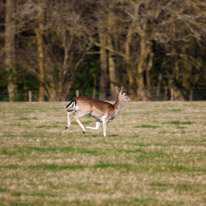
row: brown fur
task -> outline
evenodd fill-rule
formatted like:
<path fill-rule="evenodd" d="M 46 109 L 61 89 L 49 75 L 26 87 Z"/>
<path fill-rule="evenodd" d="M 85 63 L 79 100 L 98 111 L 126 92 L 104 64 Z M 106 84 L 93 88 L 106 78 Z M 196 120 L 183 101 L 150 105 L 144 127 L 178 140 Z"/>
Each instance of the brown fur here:
<path fill-rule="evenodd" d="M 79 114 L 83 116 L 87 114 L 90 114 L 95 118 L 99 120 L 101 120 L 101 117 L 105 115 L 109 118 L 113 116 L 115 112 L 115 108 L 114 105 L 110 104 L 110 103 L 99 100 L 93 99 L 87 97 L 83 97 L 81 96 L 74 99 L 75 103 L 76 101 L 76 106 L 80 109 L 78 109 L 81 114 Z"/>

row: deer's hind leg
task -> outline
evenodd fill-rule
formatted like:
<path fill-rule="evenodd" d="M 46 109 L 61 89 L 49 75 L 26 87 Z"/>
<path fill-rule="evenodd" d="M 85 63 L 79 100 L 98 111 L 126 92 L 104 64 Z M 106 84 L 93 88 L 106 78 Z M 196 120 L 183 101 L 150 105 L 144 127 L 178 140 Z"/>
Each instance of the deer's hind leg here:
<path fill-rule="evenodd" d="M 67 124 L 65 128 L 66 129 L 68 129 L 70 126 L 71 125 L 70 114 L 72 114 L 73 111 L 67 111 Z"/>
<path fill-rule="evenodd" d="M 97 120 L 96 123 L 96 127 L 94 127 L 86 126 L 86 128 L 94 130 L 98 130 L 100 126 L 100 121 Z"/>

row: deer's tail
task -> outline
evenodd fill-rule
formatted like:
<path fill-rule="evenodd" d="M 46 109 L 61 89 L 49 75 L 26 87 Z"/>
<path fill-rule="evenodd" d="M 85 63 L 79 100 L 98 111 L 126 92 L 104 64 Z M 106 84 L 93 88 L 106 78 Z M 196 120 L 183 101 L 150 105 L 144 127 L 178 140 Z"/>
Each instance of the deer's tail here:
<path fill-rule="evenodd" d="M 75 100 L 73 100 L 64 108 L 73 108 L 71 109 L 75 108 L 76 104 Z"/>

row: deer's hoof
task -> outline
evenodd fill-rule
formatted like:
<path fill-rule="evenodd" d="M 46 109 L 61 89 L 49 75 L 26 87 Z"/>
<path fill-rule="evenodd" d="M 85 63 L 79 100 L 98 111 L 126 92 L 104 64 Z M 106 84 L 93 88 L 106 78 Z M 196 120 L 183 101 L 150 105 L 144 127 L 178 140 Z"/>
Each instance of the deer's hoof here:
<path fill-rule="evenodd" d="M 65 130 L 68 129 L 68 125 L 67 127 L 66 125 Z"/>
<path fill-rule="evenodd" d="M 83 131 L 84 136 L 85 135 L 85 131 Z"/>

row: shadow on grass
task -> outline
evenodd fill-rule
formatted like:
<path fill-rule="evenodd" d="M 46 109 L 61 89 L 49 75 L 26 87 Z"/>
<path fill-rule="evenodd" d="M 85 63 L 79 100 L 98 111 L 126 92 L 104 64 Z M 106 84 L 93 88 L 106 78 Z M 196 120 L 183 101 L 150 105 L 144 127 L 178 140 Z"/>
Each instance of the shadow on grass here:
<path fill-rule="evenodd" d="M 138 125 L 134 127 L 137 128 L 153 128 L 151 129 L 159 128 L 159 126 L 151 125 Z"/>
<path fill-rule="evenodd" d="M 65 147 L 23 147 L 25 148 L 18 147 L 14 147 L 10 149 L 6 148 L 3 148 L 1 149 L 0 154 L 7 155 L 7 156 L 11 156 L 19 154 L 28 154 L 26 155 L 33 153 L 31 152 L 42 153 L 70 153 L 87 154 L 96 156 L 101 155 L 105 154 L 104 153 L 104 152 L 97 150 L 93 150 L 85 148 L 81 148 Z"/>
<path fill-rule="evenodd" d="M 21 169 L 42 170 L 48 170 L 52 171 L 63 170 L 73 170 L 94 169 L 103 169 L 101 170 L 108 169 L 112 169 L 125 172 L 131 171 L 136 172 L 142 173 L 146 172 L 155 173 L 169 172 L 173 173 L 180 172 L 186 173 L 185 172 L 189 173 L 198 172 L 206 172 L 206 168 L 198 167 L 189 167 L 181 165 L 173 165 L 167 164 L 163 165 L 157 164 L 155 166 L 138 164 L 136 165 L 125 163 L 100 163 L 92 165 L 76 164 L 67 164 L 63 165 L 55 164 L 49 164 L 44 163 L 40 164 L 24 166 L 18 165 L 16 164 L 0 166 L 0 168 L 9 169 L 14 169 L 12 170 Z"/>
<path fill-rule="evenodd" d="M 124 163 L 118 163 L 114 164 L 108 163 L 98 163 L 100 164 L 90 165 L 66 165 L 48 164 L 44 164 L 32 165 L 28 166 L 29 169 L 42 170 L 40 169 L 47 170 L 69 170 L 84 169 L 88 168 L 89 169 L 103 169 L 107 168 L 122 169 L 120 168 L 130 170 L 130 168 L 132 165 Z"/>

